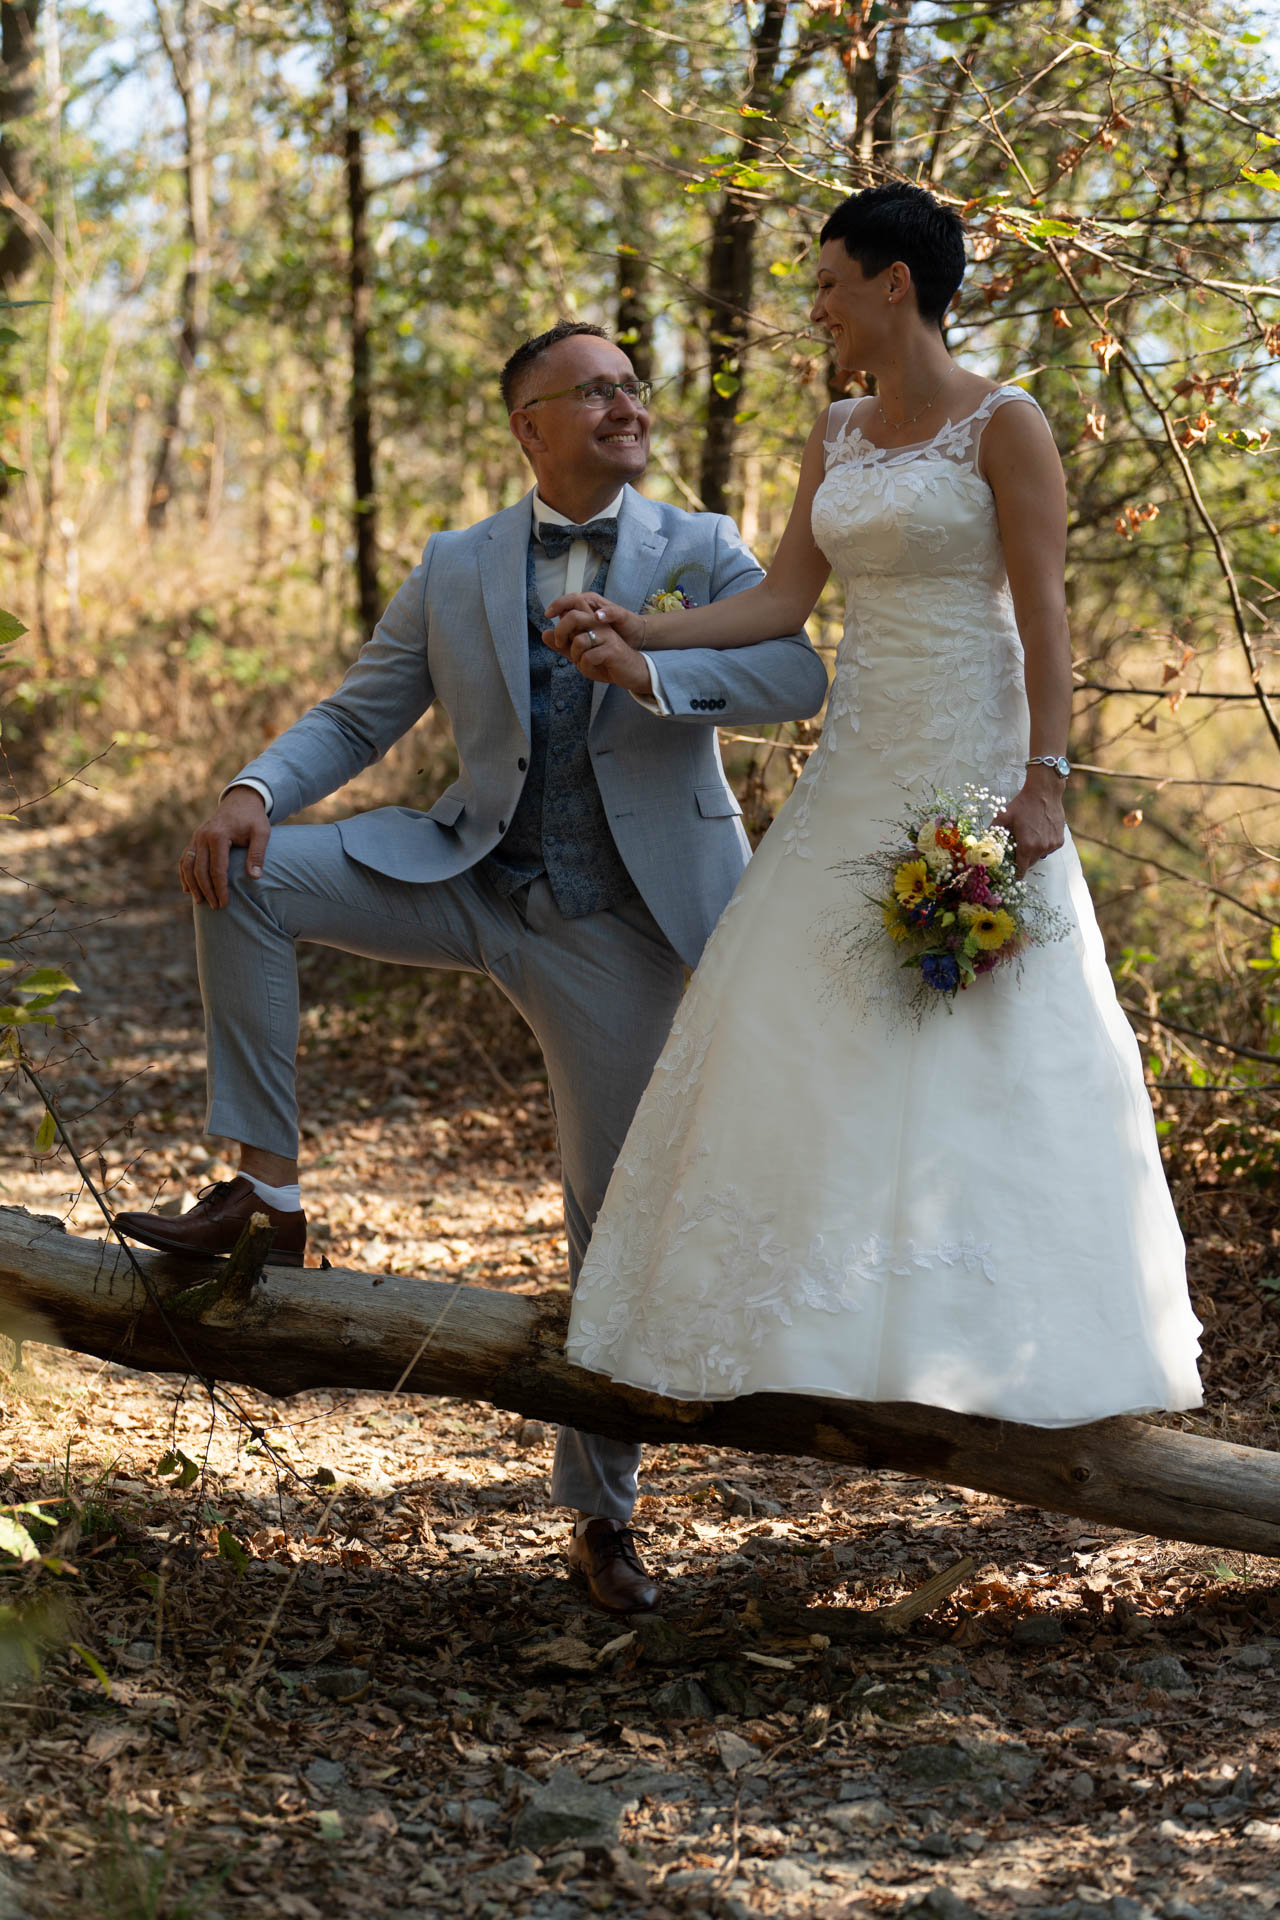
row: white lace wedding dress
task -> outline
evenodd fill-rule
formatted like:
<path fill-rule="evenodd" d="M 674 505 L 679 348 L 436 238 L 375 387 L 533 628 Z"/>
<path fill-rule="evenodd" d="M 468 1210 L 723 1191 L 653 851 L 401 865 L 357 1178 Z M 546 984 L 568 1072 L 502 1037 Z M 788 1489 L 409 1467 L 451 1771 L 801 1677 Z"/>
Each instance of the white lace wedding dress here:
<path fill-rule="evenodd" d="M 1071 1425 L 1122 1412 L 1200 1405 L 1198 1331 L 1185 1288 L 1182 1241 L 1161 1167 L 1137 1046 L 1116 1000 L 1078 858 L 1070 842 L 1037 868 L 1048 900 L 1070 918 L 1069 937 L 1028 951 L 1021 970 L 998 970 L 915 1023 L 898 1012 L 906 989 L 894 970 L 865 992 L 843 972 L 833 931 L 872 911 L 839 863 L 880 848 L 911 798 L 972 783 L 1009 795 L 1021 785 L 1029 731 L 1020 652 L 991 493 L 976 466 L 981 429 L 1001 404 L 1036 404 L 1019 388 L 1001 388 L 926 444 L 890 451 L 874 448 L 836 407 L 812 527 L 847 591 L 847 615 L 822 736 L 796 788 L 758 850 L 706 950 L 620 1156 L 573 1302 L 567 1354 L 581 1366 L 668 1395 L 705 1401 L 765 1390 L 922 1403 L 1043 1426 Z"/>

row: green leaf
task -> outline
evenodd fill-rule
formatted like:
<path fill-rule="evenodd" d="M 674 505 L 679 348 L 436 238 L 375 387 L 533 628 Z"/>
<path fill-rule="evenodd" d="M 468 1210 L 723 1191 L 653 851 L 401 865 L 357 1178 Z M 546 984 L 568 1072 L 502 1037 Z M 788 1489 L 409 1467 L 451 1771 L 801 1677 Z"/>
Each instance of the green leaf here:
<path fill-rule="evenodd" d="M 26 625 L 13 614 L 0 608 L 0 645 L 7 645 L 29 631 Z M 11 474 L 19 472 L 19 469 L 6 468 L 6 473 Z"/>
<path fill-rule="evenodd" d="M 248 1569 L 251 1560 L 244 1547 L 229 1529 L 223 1525 L 218 1532 L 218 1557 L 230 1563 L 238 1575 L 242 1576 Z"/>
<path fill-rule="evenodd" d="M 175 1448 L 166 1452 L 157 1464 L 156 1471 L 160 1476 L 176 1475 L 173 1485 L 179 1490 L 186 1490 L 199 1476 L 199 1466 L 180 1448 Z"/>
<path fill-rule="evenodd" d="M 712 385 L 716 393 L 722 397 L 728 398 L 738 391 L 742 381 L 737 375 L 727 371 L 720 371 L 713 376 Z"/>
<path fill-rule="evenodd" d="M 47 1153 L 56 1143 L 58 1136 L 57 1124 L 53 1114 L 47 1108 L 36 1132 L 35 1143 L 35 1153 L 40 1154 Z"/>
<path fill-rule="evenodd" d="M 24 976 L 19 984 L 19 990 L 25 993 L 40 994 L 51 993 L 56 995 L 65 992 L 80 992 L 78 986 L 62 969 L 54 967 L 41 967 Z"/>
<path fill-rule="evenodd" d="M 80 1644 L 72 1642 L 69 1649 L 81 1659 L 109 1697 L 111 1693 L 111 1684 L 110 1679 L 103 1665 L 91 1651 Z"/>
<path fill-rule="evenodd" d="M 7 326 L 0 326 L 0 345 L 9 345 L 18 343 L 22 337 L 18 332 Z"/>
<path fill-rule="evenodd" d="M 0 1513 L 0 1553 L 24 1562 L 39 1559 L 39 1550 L 27 1530 L 8 1514 Z"/>
<path fill-rule="evenodd" d="M 1241 177 L 1255 184 L 1271 190 L 1280 190 L 1280 174 L 1269 168 L 1256 170 L 1246 167 L 1241 169 Z"/>
<path fill-rule="evenodd" d="M 1073 223 L 1051 218 L 1037 220 L 1026 230 L 1034 237 L 1052 237 L 1072 235 L 1076 230 Z"/>

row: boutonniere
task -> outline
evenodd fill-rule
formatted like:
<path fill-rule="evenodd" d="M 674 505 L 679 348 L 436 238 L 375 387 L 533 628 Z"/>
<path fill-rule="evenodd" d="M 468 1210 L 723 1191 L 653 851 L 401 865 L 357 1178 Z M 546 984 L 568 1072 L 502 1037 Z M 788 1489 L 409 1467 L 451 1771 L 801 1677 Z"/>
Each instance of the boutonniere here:
<path fill-rule="evenodd" d="M 695 603 L 681 584 L 681 575 L 687 573 L 702 573 L 707 570 L 699 566 L 681 566 L 674 569 L 668 578 L 664 587 L 651 593 L 644 603 L 642 611 L 660 613 L 690 609 Z"/>

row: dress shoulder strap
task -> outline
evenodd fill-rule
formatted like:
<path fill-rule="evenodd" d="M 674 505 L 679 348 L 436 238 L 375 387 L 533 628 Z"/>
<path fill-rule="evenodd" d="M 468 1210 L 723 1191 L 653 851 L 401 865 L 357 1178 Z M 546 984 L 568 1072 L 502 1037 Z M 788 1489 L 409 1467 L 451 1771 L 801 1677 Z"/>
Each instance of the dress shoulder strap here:
<path fill-rule="evenodd" d="M 960 423 L 964 436 L 963 451 L 958 444 L 954 450 L 956 455 L 970 464 L 976 469 L 982 437 L 987 425 L 996 412 L 1007 404 L 1021 402 L 1031 407 L 1044 419 L 1042 410 L 1032 395 L 1020 386 L 1009 384 L 993 389 L 966 422 Z"/>
<path fill-rule="evenodd" d="M 1010 402 L 1020 401 L 1029 404 L 1038 412 L 1042 412 L 1037 401 L 1026 389 L 1014 384 L 1000 386 L 987 395 L 974 418 L 979 419 L 983 425 L 1002 406 Z"/>
<path fill-rule="evenodd" d="M 827 427 L 823 442 L 828 448 L 843 438 L 859 396 L 831 401 L 828 411 Z"/>

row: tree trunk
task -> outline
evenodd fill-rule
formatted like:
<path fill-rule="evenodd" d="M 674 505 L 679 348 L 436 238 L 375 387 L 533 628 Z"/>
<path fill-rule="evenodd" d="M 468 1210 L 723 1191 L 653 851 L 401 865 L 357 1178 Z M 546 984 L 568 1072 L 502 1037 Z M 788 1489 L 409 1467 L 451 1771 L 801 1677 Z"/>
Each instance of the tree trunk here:
<path fill-rule="evenodd" d="M 873 24 L 870 0 L 864 0 L 857 13 L 850 15 L 852 41 L 842 56 L 855 109 L 855 125 L 849 143 L 858 187 L 872 185 L 891 162 L 897 89 L 901 73 L 909 8 L 900 2 L 889 10 L 887 18 Z"/>
<path fill-rule="evenodd" d="M 0 1329 L 12 1338 L 53 1342 L 139 1369 L 198 1373 L 279 1395 L 332 1386 L 455 1396 L 625 1440 L 678 1442 L 817 1457 L 860 1469 L 890 1468 L 1147 1534 L 1280 1557 L 1280 1457 L 1125 1417 L 1067 1430 L 1038 1429 L 906 1404 L 872 1404 L 784 1395 L 757 1395 L 715 1404 L 683 1404 L 610 1383 L 567 1362 L 562 1350 L 566 1305 L 471 1287 L 347 1270 L 269 1269 L 257 1283 L 220 1262 L 175 1261 L 143 1251 L 137 1256 L 145 1287 L 118 1245 L 69 1236 L 57 1221 L 0 1208 Z"/>
<path fill-rule="evenodd" d="M 156 19 L 183 108 L 187 259 L 183 280 L 174 380 L 165 409 L 152 475 L 147 513 L 147 526 L 154 531 L 163 527 L 173 493 L 178 463 L 191 430 L 195 398 L 196 362 L 206 334 L 209 316 L 209 197 L 208 104 L 200 21 L 200 0 L 180 0 L 177 21 L 162 0 L 154 0 Z"/>
<path fill-rule="evenodd" d="M 755 242 L 764 204 L 759 195 L 728 186 L 715 214 L 709 253 L 706 298 L 709 311 L 707 412 L 698 493 L 707 511 L 729 512 L 729 486 L 736 433 L 736 417 L 744 405 L 745 362 L 754 279 Z M 775 81 L 789 0 L 765 0 L 752 39 L 752 71 L 746 106 L 753 116 L 776 108 Z M 765 151 L 759 136 L 750 131 L 756 120 L 748 118 L 734 170 L 751 169 Z"/>
<path fill-rule="evenodd" d="M 364 638 L 371 636 L 381 611 L 377 554 L 377 515 L 372 408 L 373 386 L 371 332 L 372 304 L 371 258 L 363 145 L 367 108 L 359 29 L 351 0 L 337 0 L 335 15 L 344 98 L 343 140 L 349 237 L 348 272 L 348 302 L 351 337 L 351 381 L 350 426 L 354 495 L 354 541 L 359 625 Z"/>
<path fill-rule="evenodd" d="M 33 115 L 36 105 L 36 30 L 41 0 L 0 0 L 0 170 L 15 200 L 29 209 L 35 189 L 35 175 L 30 144 L 19 124 Z M 11 206 L 0 247 L 0 289 L 9 294 L 33 264 L 37 247 L 37 231 L 33 221 L 24 221 Z"/>
<path fill-rule="evenodd" d="M 653 366 L 653 320 L 649 299 L 650 266 L 648 256 L 650 240 L 644 224 L 640 192 L 632 175 L 624 173 L 621 184 L 621 220 L 617 256 L 617 342 L 627 354 L 639 379 L 650 380 Z"/>

